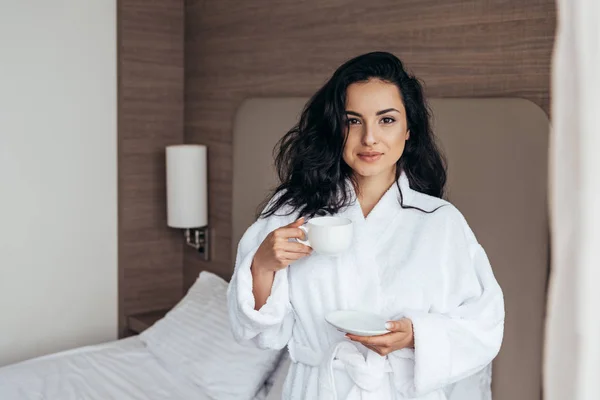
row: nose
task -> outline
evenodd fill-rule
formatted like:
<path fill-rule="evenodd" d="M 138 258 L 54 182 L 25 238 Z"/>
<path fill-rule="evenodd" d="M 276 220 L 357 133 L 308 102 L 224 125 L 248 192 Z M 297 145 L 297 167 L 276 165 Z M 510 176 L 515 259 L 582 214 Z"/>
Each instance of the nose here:
<path fill-rule="evenodd" d="M 368 124 L 364 124 L 364 126 L 362 138 L 362 144 L 365 146 L 371 146 L 377 143 L 376 134 L 376 129 L 372 124 L 366 123 Z"/>

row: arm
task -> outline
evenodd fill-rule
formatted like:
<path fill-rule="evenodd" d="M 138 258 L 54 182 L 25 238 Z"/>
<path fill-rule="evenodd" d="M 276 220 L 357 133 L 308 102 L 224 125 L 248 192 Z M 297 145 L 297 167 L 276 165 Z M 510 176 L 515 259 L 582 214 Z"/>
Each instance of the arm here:
<path fill-rule="evenodd" d="M 271 293 L 272 286 L 275 278 L 275 272 L 262 270 L 256 266 L 256 262 L 253 260 L 251 267 L 252 278 L 253 282 L 253 286 L 252 290 L 255 301 L 255 310 L 260 310 L 267 300 Z"/>
<path fill-rule="evenodd" d="M 397 383 L 397 389 L 401 392 L 410 395 L 419 396 L 437 390 L 466 378 L 484 369 L 498 354 L 502 341 L 504 325 L 504 303 L 502 291 L 494 276 L 488 259 L 484 250 L 477 242 L 464 220 L 458 221 L 450 221 L 441 267 L 442 283 L 441 297 L 429 312 L 417 311 L 407 311 L 404 315 L 412 321 L 414 340 L 414 376 L 411 383 L 407 385 L 405 380 Z M 394 372 L 406 363 L 400 352 L 390 354 L 389 358 Z"/>
<path fill-rule="evenodd" d="M 468 298 L 460 305 L 443 313 L 408 312 L 406 316 L 411 319 L 413 326 L 415 348 L 414 353 L 414 382 L 410 390 L 417 394 L 422 394 L 442 388 L 474 374 L 486 367 L 498 354 L 503 336 L 504 318 L 503 296 L 500 288 L 494 278 L 483 249 L 479 245 L 474 258 L 474 268 L 479 282 L 471 282 L 475 285 L 481 285 L 481 294 L 475 297 Z"/>
<path fill-rule="evenodd" d="M 288 239 L 300 231 L 297 227 L 293 227 L 298 221 L 282 228 L 277 227 L 280 218 L 275 217 L 259 220 L 249 228 L 240 241 L 236 258 L 235 270 L 228 289 L 229 316 L 233 334 L 238 341 L 253 340 L 260 348 L 282 349 L 290 339 L 294 320 L 289 297 L 287 269 L 290 262 L 307 254 L 305 249 L 298 243 L 290 243 Z M 291 254 L 290 249 L 298 250 Z"/>

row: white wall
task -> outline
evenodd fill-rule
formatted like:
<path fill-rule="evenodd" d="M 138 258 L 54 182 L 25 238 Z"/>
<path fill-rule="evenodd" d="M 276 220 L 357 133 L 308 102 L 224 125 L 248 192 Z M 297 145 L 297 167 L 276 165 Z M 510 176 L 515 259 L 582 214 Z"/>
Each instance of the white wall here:
<path fill-rule="evenodd" d="M 116 78 L 116 0 L 0 0 L 0 365 L 47 353 L 117 338 L 117 179 Z"/>

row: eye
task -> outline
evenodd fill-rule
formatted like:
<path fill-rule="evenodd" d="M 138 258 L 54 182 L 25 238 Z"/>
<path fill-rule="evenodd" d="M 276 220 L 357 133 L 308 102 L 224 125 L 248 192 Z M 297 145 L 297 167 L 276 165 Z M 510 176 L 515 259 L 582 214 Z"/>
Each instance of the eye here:
<path fill-rule="evenodd" d="M 347 124 L 350 125 L 355 125 L 360 124 L 360 121 L 356 118 L 347 118 Z"/>
<path fill-rule="evenodd" d="M 390 124 L 396 121 L 395 120 L 395 119 L 391 117 L 383 117 L 381 121 L 385 124 Z"/>

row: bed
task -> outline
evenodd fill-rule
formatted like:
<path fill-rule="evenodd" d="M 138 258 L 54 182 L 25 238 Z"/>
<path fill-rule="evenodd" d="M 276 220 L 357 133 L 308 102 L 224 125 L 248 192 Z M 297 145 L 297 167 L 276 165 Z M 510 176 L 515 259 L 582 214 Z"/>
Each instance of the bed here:
<path fill-rule="evenodd" d="M 89 346 L 41 357 L 0 368 L 0 400 L 105 400 L 109 399 L 178 400 L 260 400 L 281 398 L 281 393 L 274 393 L 270 390 L 284 351 L 265 351 L 254 347 L 251 343 L 239 344 L 235 341 L 229 329 L 226 304 L 227 282 L 216 275 L 203 271 L 184 298 L 166 316 L 140 335 L 95 346 Z"/>
<path fill-rule="evenodd" d="M 184 399 L 208 400 L 209 398 L 191 384 L 171 373 L 148 350 L 138 336 L 95 346 L 89 346 L 31 360 L 0 369 L 0 398 L 25 400 L 58 399 Z"/>
<path fill-rule="evenodd" d="M 548 272 L 548 226 L 546 204 L 548 117 L 533 103 L 520 99 L 433 99 L 434 128 L 449 159 L 449 198 L 464 214 L 488 253 L 496 275 L 505 292 L 507 316 L 503 348 L 495 361 L 492 388 L 495 400 L 528 400 L 541 398 L 541 369 L 544 313 Z M 182 301 L 165 317 L 139 336 L 101 345 L 81 348 L 0 368 L 0 400 L 23 399 L 66 400 L 75 399 L 220 399 L 279 400 L 289 361 L 285 351 L 264 351 L 235 343 L 229 330 L 225 296 L 227 282 L 204 271 Z M 294 124 L 307 98 L 258 98 L 245 100 L 235 116 L 233 150 L 232 253 L 244 231 L 253 221 L 257 206 L 275 183 L 271 151 L 281 135 Z"/>

